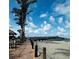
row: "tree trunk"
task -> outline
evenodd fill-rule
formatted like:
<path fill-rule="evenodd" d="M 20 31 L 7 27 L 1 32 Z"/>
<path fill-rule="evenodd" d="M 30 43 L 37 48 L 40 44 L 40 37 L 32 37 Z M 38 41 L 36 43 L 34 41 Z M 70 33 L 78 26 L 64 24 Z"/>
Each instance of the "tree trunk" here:
<path fill-rule="evenodd" d="M 21 27 L 21 42 L 24 42 L 25 40 L 25 29 L 23 25 Z"/>

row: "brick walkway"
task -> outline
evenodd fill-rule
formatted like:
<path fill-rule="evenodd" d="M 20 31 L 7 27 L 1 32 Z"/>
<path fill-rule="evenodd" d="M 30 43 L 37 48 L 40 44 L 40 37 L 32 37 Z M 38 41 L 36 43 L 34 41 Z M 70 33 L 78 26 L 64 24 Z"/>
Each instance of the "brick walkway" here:
<path fill-rule="evenodd" d="M 25 43 L 15 50 L 10 53 L 11 57 L 10 55 L 10 59 L 35 59 L 34 54 L 34 50 L 33 50 L 30 42 L 25 42 Z"/>

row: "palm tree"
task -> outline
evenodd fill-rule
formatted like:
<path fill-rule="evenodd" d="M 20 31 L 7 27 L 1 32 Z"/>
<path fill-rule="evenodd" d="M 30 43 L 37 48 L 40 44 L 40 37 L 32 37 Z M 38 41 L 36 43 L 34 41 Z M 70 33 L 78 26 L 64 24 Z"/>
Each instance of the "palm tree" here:
<path fill-rule="evenodd" d="M 26 20 L 26 15 L 30 13 L 31 11 L 32 13 L 32 10 L 28 12 L 28 8 L 30 4 L 32 4 L 36 2 L 36 0 L 16 0 L 20 7 L 21 8 L 13 8 L 12 13 L 16 14 L 15 15 L 15 19 L 17 24 L 20 25 L 22 31 L 21 42 L 24 42 L 25 40 L 25 28 L 26 22 L 25 24 Z"/>

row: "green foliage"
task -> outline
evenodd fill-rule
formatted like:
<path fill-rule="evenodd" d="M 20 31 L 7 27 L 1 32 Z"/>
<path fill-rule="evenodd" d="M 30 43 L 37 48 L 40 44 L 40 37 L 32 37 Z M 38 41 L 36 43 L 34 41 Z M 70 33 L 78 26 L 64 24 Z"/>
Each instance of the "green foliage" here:
<path fill-rule="evenodd" d="M 28 12 L 28 8 L 30 4 L 32 4 L 36 2 L 36 0 L 16 0 L 18 4 L 20 7 L 18 8 L 13 8 L 12 13 L 16 14 L 15 15 L 15 19 L 13 20 L 16 20 L 16 24 L 20 25 L 21 27 L 22 33 L 19 33 L 23 35 L 21 36 L 22 38 L 20 39 L 24 40 L 25 34 L 25 28 L 24 30 L 26 23 L 25 25 L 26 19 L 26 15 L 31 13 L 32 11 L 32 10 Z"/>

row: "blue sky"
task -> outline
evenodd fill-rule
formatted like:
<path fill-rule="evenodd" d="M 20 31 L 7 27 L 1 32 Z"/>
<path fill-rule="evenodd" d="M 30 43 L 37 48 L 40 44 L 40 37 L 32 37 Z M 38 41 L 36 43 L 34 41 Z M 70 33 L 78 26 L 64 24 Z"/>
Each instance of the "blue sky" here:
<path fill-rule="evenodd" d="M 26 36 L 32 36 L 30 37 L 35 36 L 57 36 L 69 38 L 70 36 L 70 14 L 69 16 L 70 11 L 69 8 L 70 10 L 69 0 L 37 0 L 37 2 L 33 4 L 30 5 L 28 9 L 28 11 L 31 10 L 33 10 L 33 12 L 26 16 L 26 23 L 29 24 L 25 26 Z M 18 33 L 17 30 L 18 29 L 21 27 L 17 25 L 16 22 L 17 21 L 14 21 L 15 16 L 13 15 L 15 14 L 9 13 L 9 20 L 10 18 L 9 23 L 10 27 L 17 33 Z M 10 0 L 9 5 L 10 11 L 11 11 L 13 7 L 17 7 L 18 8 L 19 7 L 15 0 Z"/>

